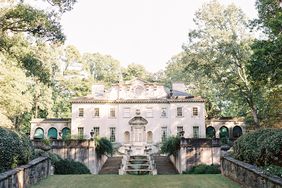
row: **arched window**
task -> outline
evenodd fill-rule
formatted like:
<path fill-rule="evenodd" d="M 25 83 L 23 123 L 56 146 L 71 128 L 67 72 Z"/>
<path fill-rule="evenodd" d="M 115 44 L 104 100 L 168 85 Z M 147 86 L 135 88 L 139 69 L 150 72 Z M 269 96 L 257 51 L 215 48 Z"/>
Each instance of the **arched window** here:
<path fill-rule="evenodd" d="M 62 137 L 63 139 L 70 138 L 71 134 L 71 130 L 68 128 L 66 127 L 62 129 Z"/>
<path fill-rule="evenodd" d="M 233 138 L 237 138 L 241 136 L 242 134 L 242 128 L 239 126 L 235 126 L 233 129 Z"/>
<path fill-rule="evenodd" d="M 211 126 L 210 126 L 206 128 L 206 137 L 209 138 L 215 138 L 216 137 L 215 132 L 216 134 L 215 128 Z"/>
<path fill-rule="evenodd" d="M 148 131 L 147 134 L 147 143 L 152 143 L 153 141 L 153 133 L 150 131 Z"/>
<path fill-rule="evenodd" d="M 130 134 L 127 130 L 124 134 L 124 140 L 127 145 L 130 141 Z"/>
<path fill-rule="evenodd" d="M 49 129 L 48 132 L 48 138 L 53 139 L 57 139 L 57 129 L 53 127 Z"/>
<path fill-rule="evenodd" d="M 34 139 L 43 139 L 44 137 L 44 130 L 41 128 L 37 128 L 35 131 L 34 135 Z"/>
<path fill-rule="evenodd" d="M 220 135 L 219 133 L 220 138 L 229 138 L 229 131 L 227 127 L 226 126 L 222 126 L 220 129 Z"/>

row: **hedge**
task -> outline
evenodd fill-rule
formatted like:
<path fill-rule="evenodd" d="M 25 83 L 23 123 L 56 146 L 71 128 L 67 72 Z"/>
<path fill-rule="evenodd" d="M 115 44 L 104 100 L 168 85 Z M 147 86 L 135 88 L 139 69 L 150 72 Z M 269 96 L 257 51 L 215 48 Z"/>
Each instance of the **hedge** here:
<path fill-rule="evenodd" d="M 238 138 L 234 144 L 233 149 L 234 150 L 233 155 L 236 159 L 252 164 L 260 166 L 264 166 L 273 164 L 275 165 L 282 166 L 282 162 L 281 158 L 282 154 L 282 129 L 261 129 L 256 131 L 243 135 L 239 138 Z"/>
<path fill-rule="evenodd" d="M 52 166 L 53 165 L 57 162 L 63 159 L 58 155 L 54 153 L 48 151 L 47 153 L 46 151 L 39 149 L 35 149 L 34 155 L 33 158 L 41 157 L 41 156 L 45 157 L 49 157 L 51 161 Z"/>
<path fill-rule="evenodd" d="M 79 162 L 72 160 L 67 159 L 63 160 L 60 160 L 56 162 L 55 162 L 54 166 L 55 170 L 55 174 L 90 174 L 90 170 L 83 164 Z"/>
<path fill-rule="evenodd" d="M 31 143 L 28 137 L 13 130 L 6 128 L 0 127 L 0 172 L 2 172 L 12 168 L 15 168 L 16 166 L 28 163 L 32 156 L 33 152 L 33 148 Z"/>
<path fill-rule="evenodd" d="M 189 170 L 183 172 L 183 174 L 219 174 L 221 173 L 220 169 L 220 165 L 216 164 L 209 165 L 203 164 L 201 164 L 193 167 Z"/>

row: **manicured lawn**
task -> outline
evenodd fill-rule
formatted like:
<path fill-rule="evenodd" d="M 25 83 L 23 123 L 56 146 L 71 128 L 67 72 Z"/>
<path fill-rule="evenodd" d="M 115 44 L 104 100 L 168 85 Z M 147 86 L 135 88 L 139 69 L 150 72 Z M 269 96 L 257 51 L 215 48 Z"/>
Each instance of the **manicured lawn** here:
<path fill-rule="evenodd" d="M 136 188 L 192 188 L 239 188 L 239 185 L 224 177 L 220 175 L 176 175 L 144 176 L 135 176 L 133 175 L 129 176 L 107 175 L 55 175 L 50 177 L 47 179 L 43 180 L 38 184 L 31 188 L 86 188 L 90 187 L 95 188 L 125 188 L 129 187 Z"/>

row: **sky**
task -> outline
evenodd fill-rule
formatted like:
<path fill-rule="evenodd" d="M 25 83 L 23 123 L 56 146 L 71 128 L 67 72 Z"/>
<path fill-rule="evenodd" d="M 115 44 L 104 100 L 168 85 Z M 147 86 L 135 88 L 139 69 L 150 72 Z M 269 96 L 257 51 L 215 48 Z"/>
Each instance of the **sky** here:
<path fill-rule="evenodd" d="M 155 72 L 165 69 L 167 63 L 172 56 L 176 55 L 182 51 L 182 45 L 188 40 L 188 33 L 194 26 L 193 22 L 194 14 L 205 2 L 210 2 L 206 0 L 114 0 L 79 0 L 75 5 L 73 10 L 64 14 L 61 21 L 64 32 L 67 38 L 66 45 L 70 44 L 76 46 L 82 54 L 85 52 L 107 54 L 120 61 L 122 66 L 126 66 L 131 63 L 141 64 L 150 72 Z M 250 19 L 256 17 L 255 0 L 218 0 L 224 4 L 228 4 L 233 3 L 240 7 Z"/>

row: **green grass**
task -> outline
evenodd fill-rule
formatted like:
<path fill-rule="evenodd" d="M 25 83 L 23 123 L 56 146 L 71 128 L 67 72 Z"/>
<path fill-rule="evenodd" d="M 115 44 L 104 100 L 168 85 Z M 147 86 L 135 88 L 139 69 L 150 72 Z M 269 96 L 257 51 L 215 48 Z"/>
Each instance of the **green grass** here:
<path fill-rule="evenodd" d="M 150 176 L 140 176 L 128 175 L 124 176 L 112 175 L 55 175 L 43 180 L 38 184 L 31 187 L 33 188 L 86 188 L 90 187 L 95 188 L 125 188 L 129 187 L 136 188 L 239 188 L 240 186 L 232 181 L 226 178 L 219 174 L 214 175 L 172 175 Z"/>

